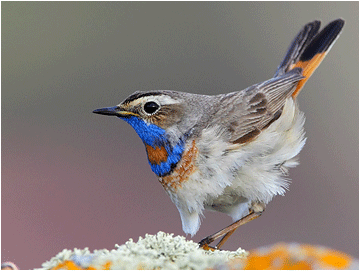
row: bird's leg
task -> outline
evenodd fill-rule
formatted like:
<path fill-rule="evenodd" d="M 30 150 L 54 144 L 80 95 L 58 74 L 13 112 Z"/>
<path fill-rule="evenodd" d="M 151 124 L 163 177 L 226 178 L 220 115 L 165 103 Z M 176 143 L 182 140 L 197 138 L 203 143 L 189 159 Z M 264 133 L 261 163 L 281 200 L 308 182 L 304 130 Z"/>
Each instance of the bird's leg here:
<path fill-rule="evenodd" d="M 224 236 L 216 247 L 217 250 L 219 248 L 219 244 L 221 247 L 225 242 L 236 229 L 240 226 L 260 216 L 262 212 L 256 214 L 253 210 L 251 213 L 237 221 L 225 228 L 221 230 L 216 233 L 209 236 L 203 239 L 199 242 L 200 247 L 202 247 L 206 249 L 210 248 L 211 249 L 208 245 L 217 239 L 223 236 Z"/>
<path fill-rule="evenodd" d="M 216 249 L 220 249 L 222 246 L 233 233 L 235 232 L 237 228 L 234 228 L 234 229 L 225 234 L 221 239 L 216 246 Z"/>
<path fill-rule="evenodd" d="M 215 248 L 216 249 L 220 249 L 220 248 L 235 231 L 239 226 L 243 225 L 252 220 L 260 216 L 263 212 L 265 208 L 265 204 L 256 202 L 252 206 L 249 214 L 216 233 L 209 236 L 203 239 L 199 242 L 200 247 L 201 247 L 207 250 L 213 250 L 214 248 L 209 246 L 207 246 L 215 240 L 223 236 L 223 237 L 219 242 Z"/>

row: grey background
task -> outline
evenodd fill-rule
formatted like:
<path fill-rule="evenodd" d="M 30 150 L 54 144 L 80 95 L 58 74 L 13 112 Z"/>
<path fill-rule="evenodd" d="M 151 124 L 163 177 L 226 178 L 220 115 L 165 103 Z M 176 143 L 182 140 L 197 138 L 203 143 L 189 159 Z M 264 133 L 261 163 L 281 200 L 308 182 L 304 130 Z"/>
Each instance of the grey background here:
<path fill-rule="evenodd" d="M 223 248 L 234 249 L 240 246 L 247 250 L 281 241 L 307 243 L 332 247 L 358 257 L 358 103 L 359 79 L 358 60 L 359 7 L 357 2 L 192 2 L 2 2 L 2 261 L 12 260 L 22 268 L 35 268 L 65 248 L 112 249 L 116 243 L 121 244 L 132 238 L 159 231 L 183 235 L 179 214 L 150 169 L 142 142 L 129 125 L 115 118 L 102 117 L 91 113 L 96 108 L 115 105 L 137 90 L 170 89 L 189 92 L 216 94 L 239 90 L 272 77 L 294 36 L 304 24 L 315 19 L 321 19 L 324 24 L 342 16 L 346 21 L 344 31 L 327 57 L 299 95 L 300 106 L 306 115 L 307 143 L 300 156 L 301 165 L 289 172 L 293 182 L 285 197 L 277 196 L 268 206 L 263 216 L 239 229 Z M 197 241 L 229 224 L 232 220 L 226 215 L 208 212 L 199 232 L 193 239 Z"/>

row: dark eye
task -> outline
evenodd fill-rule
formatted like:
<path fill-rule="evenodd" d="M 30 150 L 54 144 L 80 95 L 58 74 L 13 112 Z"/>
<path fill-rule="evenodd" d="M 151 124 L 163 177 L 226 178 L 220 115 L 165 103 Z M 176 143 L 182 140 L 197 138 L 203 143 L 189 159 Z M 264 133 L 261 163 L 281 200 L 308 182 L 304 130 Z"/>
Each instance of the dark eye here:
<path fill-rule="evenodd" d="M 144 107 L 144 111 L 149 114 L 153 114 L 159 107 L 160 106 L 156 103 L 154 102 L 149 102 L 145 103 Z"/>

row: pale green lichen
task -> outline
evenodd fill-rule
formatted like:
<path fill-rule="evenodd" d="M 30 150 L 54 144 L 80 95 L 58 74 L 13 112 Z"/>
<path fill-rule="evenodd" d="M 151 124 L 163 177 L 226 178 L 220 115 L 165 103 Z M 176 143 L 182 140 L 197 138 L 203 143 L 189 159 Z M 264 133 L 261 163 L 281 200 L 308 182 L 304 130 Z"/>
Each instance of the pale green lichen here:
<path fill-rule="evenodd" d="M 144 238 L 140 237 L 137 243 L 131 239 L 122 245 L 115 245 L 116 249 L 110 251 L 105 249 L 99 250 L 95 250 L 92 254 L 87 247 L 82 250 L 78 249 L 70 250 L 65 249 L 49 261 L 42 264 L 42 269 L 51 269 L 57 267 L 66 261 L 70 261 L 82 268 L 86 268 L 90 267 L 98 269 L 103 269 L 107 267 L 111 269 L 210 269 L 208 268 L 216 269 L 224 267 L 227 261 L 234 258 L 241 258 L 246 257 L 248 253 L 244 250 L 240 248 L 233 252 L 221 250 L 211 251 L 206 251 L 200 248 L 196 242 L 186 240 L 184 236 L 173 236 L 173 234 L 167 234 L 163 232 L 159 232 L 155 235 L 146 234 Z"/>

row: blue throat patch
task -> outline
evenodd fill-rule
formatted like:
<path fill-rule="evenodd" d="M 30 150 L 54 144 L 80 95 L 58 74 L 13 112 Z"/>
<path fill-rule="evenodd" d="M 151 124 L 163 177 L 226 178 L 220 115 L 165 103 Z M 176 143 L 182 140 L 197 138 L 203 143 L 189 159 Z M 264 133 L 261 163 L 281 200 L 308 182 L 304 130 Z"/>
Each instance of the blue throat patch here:
<path fill-rule="evenodd" d="M 152 170 L 154 173 L 161 177 L 165 176 L 170 174 L 180 160 L 182 156 L 185 146 L 184 138 L 180 139 L 176 146 L 172 147 L 166 136 L 166 131 L 163 129 L 153 124 L 148 124 L 140 118 L 133 116 L 129 117 L 121 118 L 132 126 L 142 140 L 144 144 L 158 150 L 162 149 L 166 156 L 166 160 L 155 164 L 152 160 L 151 162 L 148 154 L 148 160 Z"/>

